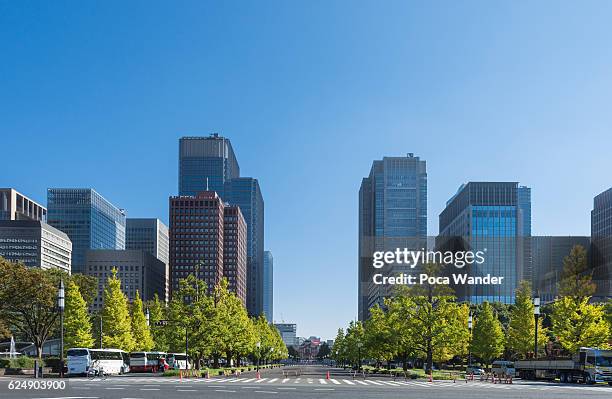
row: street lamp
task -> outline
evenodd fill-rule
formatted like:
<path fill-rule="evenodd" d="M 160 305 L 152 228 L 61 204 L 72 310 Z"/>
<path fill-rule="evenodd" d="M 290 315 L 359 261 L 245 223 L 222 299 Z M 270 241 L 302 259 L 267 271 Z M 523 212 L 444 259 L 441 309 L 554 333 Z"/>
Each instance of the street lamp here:
<path fill-rule="evenodd" d="M 261 342 L 258 341 L 256 344 L 257 352 L 257 360 L 256 371 L 259 372 L 259 371 L 260 353 L 259 353 L 261 345 Z"/>
<path fill-rule="evenodd" d="M 60 314 L 60 377 L 64 377 L 64 353 L 63 355 L 64 349 L 64 320 L 65 298 L 65 292 L 63 279 L 60 280 L 57 299 L 58 301 L 58 307 Z"/>
<path fill-rule="evenodd" d="M 361 350 L 363 343 L 360 341 L 357 342 L 358 352 L 358 370 L 361 371 L 362 367 Z"/>
<path fill-rule="evenodd" d="M 468 366 L 471 366 L 471 348 L 472 336 L 473 318 L 471 310 L 469 313 L 468 320 L 468 327 L 470 336 L 469 341 L 469 345 L 468 349 L 469 351 L 468 362 Z"/>
<path fill-rule="evenodd" d="M 151 326 L 150 325 L 150 313 L 148 308 L 147 306 L 145 313 L 146 323 L 147 327 Z"/>
<path fill-rule="evenodd" d="M 540 298 L 538 294 L 536 293 L 535 297 L 533 299 L 534 310 L 535 324 L 535 330 L 534 351 L 534 357 L 537 361 L 538 355 L 538 322 L 540 314 Z"/>

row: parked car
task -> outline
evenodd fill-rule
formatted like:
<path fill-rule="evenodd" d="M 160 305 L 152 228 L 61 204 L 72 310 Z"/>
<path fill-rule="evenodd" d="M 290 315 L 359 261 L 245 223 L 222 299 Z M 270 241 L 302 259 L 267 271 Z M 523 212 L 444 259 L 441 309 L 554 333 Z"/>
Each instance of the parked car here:
<path fill-rule="evenodd" d="M 474 366 L 468 366 L 466 369 L 466 373 L 469 374 L 480 375 L 485 373 L 484 369 L 480 368 L 482 367 Z"/>

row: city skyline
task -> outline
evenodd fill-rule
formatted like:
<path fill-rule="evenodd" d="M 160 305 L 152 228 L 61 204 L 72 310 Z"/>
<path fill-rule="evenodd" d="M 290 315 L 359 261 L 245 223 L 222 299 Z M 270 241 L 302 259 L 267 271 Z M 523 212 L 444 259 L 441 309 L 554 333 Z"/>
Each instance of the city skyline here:
<path fill-rule="evenodd" d="M 481 2 L 443 7 L 427 4 L 390 3 L 387 10 L 369 3 L 337 2 L 325 4 L 197 4 L 160 8 L 137 4 L 26 4 L 1 6 L 3 63 L 0 67 L 0 141 L 3 152 L 2 187 L 12 187 L 44 206 L 49 187 L 92 187 L 130 217 L 158 218 L 168 225 L 168 196 L 178 194 L 177 141 L 181 136 L 206 136 L 215 132 L 231 139 L 243 176 L 256 176 L 266 199 L 265 249 L 275 253 L 274 319 L 297 324 L 298 335 L 334 338 L 336 329 L 357 317 L 357 281 L 358 187 L 376 158 L 414 153 L 428 161 L 428 233 L 436 236 L 439 214 L 460 185 L 469 181 L 518 181 L 532 189 L 532 235 L 589 235 L 593 198 L 612 186 L 606 172 L 612 169 L 609 102 L 612 89 L 612 54 L 606 50 L 611 33 L 608 18 L 612 5 L 559 4 L 552 15 L 550 3 L 504 5 Z M 318 278 L 297 280 L 307 272 Z"/>

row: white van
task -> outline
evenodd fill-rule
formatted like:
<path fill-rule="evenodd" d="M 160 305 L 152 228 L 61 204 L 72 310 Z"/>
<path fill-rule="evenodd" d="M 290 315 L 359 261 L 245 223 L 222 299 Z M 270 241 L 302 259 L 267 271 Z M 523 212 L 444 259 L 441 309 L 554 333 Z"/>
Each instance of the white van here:
<path fill-rule="evenodd" d="M 515 377 L 515 371 L 514 362 L 510 361 L 501 360 L 497 360 L 492 363 L 492 372 L 500 376 L 502 375 L 507 376 Z"/>
<path fill-rule="evenodd" d="M 127 353 L 118 349 L 100 349 L 78 348 L 70 348 L 67 352 L 67 370 L 69 375 L 86 375 L 88 370 L 95 362 L 108 374 L 122 374 L 129 371 L 129 366 Z"/>
<path fill-rule="evenodd" d="M 168 364 L 170 369 L 187 369 L 191 368 L 191 362 L 188 363 L 187 359 L 187 355 L 184 353 L 168 353 L 166 360 Z"/>

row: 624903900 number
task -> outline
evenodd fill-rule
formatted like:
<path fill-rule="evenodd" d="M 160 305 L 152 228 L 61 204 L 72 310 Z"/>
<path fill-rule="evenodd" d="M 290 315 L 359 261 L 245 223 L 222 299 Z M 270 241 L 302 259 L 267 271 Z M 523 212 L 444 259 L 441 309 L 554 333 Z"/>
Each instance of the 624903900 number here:
<path fill-rule="evenodd" d="M 66 389 L 66 381 L 58 380 L 31 380 L 15 381 L 11 380 L 8 385 L 8 390 L 62 390 Z"/>

